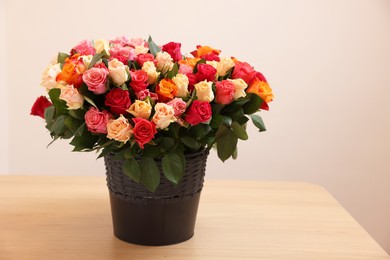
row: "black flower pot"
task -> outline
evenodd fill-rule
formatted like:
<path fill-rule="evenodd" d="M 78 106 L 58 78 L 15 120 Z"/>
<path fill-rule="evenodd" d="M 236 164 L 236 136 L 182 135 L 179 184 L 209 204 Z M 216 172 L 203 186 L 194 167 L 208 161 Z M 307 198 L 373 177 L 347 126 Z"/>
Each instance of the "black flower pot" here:
<path fill-rule="evenodd" d="M 166 245 L 178 243 L 188 240 L 194 235 L 194 231 L 199 201 L 204 179 L 208 150 L 185 155 L 186 163 L 185 174 L 177 186 L 173 184 L 164 177 L 162 171 L 161 160 L 155 160 L 160 171 L 161 179 L 160 185 L 154 193 L 147 190 L 144 186 L 133 181 L 123 173 L 122 169 L 123 161 L 115 160 L 113 155 L 109 155 L 105 156 L 107 183 L 109 191 L 112 215 L 114 234 L 117 238 L 130 243 L 145 245 Z"/>

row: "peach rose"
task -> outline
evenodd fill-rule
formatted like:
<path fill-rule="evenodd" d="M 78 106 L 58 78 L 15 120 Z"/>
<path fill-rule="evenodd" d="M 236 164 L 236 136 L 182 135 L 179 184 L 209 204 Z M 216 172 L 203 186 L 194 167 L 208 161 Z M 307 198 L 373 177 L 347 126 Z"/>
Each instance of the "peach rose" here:
<path fill-rule="evenodd" d="M 172 80 L 177 87 L 178 90 L 177 95 L 179 97 L 186 97 L 190 94 L 189 93 L 188 89 L 189 81 L 188 77 L 184 74 L 178 73 L 174 78 L 173 76 Z"/>
<path fill-rule="evenodd" d="M 68 109 L 75 110 L 80 108 L 83 106 L 84 98 L 73 85 L 67 85 L 61 88 L 61 92 L 59 98 L 65 101 L 68 107 Z"/>
<path fill-rule="evenodd" d="M 152 84 L 156 82 L 158 77 L 159 77 L 160 73 L 161 72 L 157 72 L 156 67 L 153 61 L 147 61 L 143 63 L 142 70 L 146 72 L 148 75 L 148 84 Z"/>
<path fill-rule="evenodd" d="M 239 78 L 241 79 L 227 79 L 230 81 L 234 84 L 235 90 L 234 95 L 234 99 L 236 100 L 242 97 L 245 97 L 246 95 L 245 89 L 249 86 L 247 84 L 243 79 Z"/>
<path fill-rule="evenodd" d="M 157 70 L 163 73 L 164 73 L 171 70 L 173 66 L 173 60 L 169 53 L 165 52 L 158 52 L 156 56 L 157 64 Z"/>
<path fill-rule="evenodd" d="M 107 138 L 116 140 L 125 143 L 129 140 L 131 135 L 132 135 L 132 126 L 126 118 L 122 115 L 120 115 L 120 117 L 116 119 L 112 119 L 108 121 L 107 128 Z"/>
<path fill-rule="evenodd" d="M 135 117 L 138 118 L 142 118 L 147 119 L 150 117 L 152 109 L 152 107 L 148 99 L 146 101 L 136 100 L 135 101 L 130 107 L 127 111 Z"/>
<path fill-rule="evenodd" d="M 197 96 L 199 101 L 201 101 L 210 102 L 214 100 L 214 94 L 212 88 L 212 82 L 210 81 L 204 80 L 194 85 L 196 92 L 196 96 Z"/>
<path fill-rule="evenodd" d="M 96 53 L 100 53 L 105 52 L 107 54 L 109 54 L 110 47 L 109 46 L 109 41 L 108 41 L 104 39 L 96 39 L 98 40 L 94 40 L 93 44 L 96 51 Z"/>
<path fill-rule="evenodd" d="M 157 103 L 154 108 L 155 109 L 155 113 L 152 120 L 156 124 L 156 128 L 158 128 L 162 129 L 167 128 L 170 124 L 171 123 L 176 121 L 174 108 L 171 106 L 167 104 L 163 103 Z"/>
<path fill-rule="evenodd" d="M 129 78 L 129 70 L 128 66 L 119 61 L 115 58 L 108 62 L 109 77 L 110 76 L 114 83 L 118 86 L 119 86 L 125 83 Z"/>
<path fill-rule="evenodd" d="M 61 72 L 60 64 L 58 63 L 56 64 L 49 64 L 42 74 L 42 77 L 41 86 L 45 87 L 48 92 L 51 89 L 56 87 L 58 83 L 57 83 L 56 79 L 57 75 Z"/>

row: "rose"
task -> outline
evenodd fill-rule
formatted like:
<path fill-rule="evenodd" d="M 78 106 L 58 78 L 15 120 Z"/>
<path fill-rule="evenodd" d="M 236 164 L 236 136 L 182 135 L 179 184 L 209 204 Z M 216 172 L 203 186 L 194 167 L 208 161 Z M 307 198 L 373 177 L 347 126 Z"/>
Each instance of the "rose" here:
<path fill-rule="evenodd" d="M 173 60 L 169 53 L 165 52 L 158 52 L 156 56 L 157 64 L 157 68 L 160 72 L 164 73 L 172 69 L 174 63 L 171 61 Z"/>
<path fill-rule="evenodd" d="M 40 117 L 44 118 L 44 113 L 46 108 L 51 106 L 53 105 L 45 96 L 41 96 L 37 98 L 33 105 L 31 109 L 30 115 L 40 116 Z"/>
<path fill-rule="evenodd" d="M 240 78 L 241 79 L 227 79 L 230 81 L 234 84 L 235 90 L 234 95 L 234 99 L 237 100 L 238 98 L 245 97 L 246 95 L 245 89 L 246 89 L 248 85 L 247 84 L 244 80 Z"/>
<path fill-rule="evenodd" d="M 218 62 L 217 69 L 217 75 L 220 76 L 225 76 L 229 70 L 233 67 L 234 67 L 234 63 L 232 59 L 230 58 L 223 58 Z"/>
<path fill-rule="evenodd" d="M 144 39 L 140 38 L 133 38 L 129 41 L 129 45 L 134 48 L 138 46 L 147 46 L 146 43 L 146 41 Z"/>
<path fill-rule="evenodd" d="M 250 84 L 251 81 L 255 76 L 257 72 L 254 70 L 252 66 L 245 62 L 236 62 L 235 65 L 232 75 L 232 78 L 235 79 L 241 78 L 248 84 Z"/>
<path fill-rule="evenodd" d="M 108 42 L 111 42 L 109 43 L 115 46 L 129 46 L 130 44 L 130 43 L 129 39 L 125 36 L 120 36 L 122 37 L 117 37 L 113 39 L 112 39 Z"/>
<path fill-rule="evenodd" d="M 56 80 L 58 82 L 64 82 L 77 88 L 81 86 L 82 82 L 82 75 L 86 69 L 86 68 L 82 59 L 81 59 L 79 54 L 75 54 L 69 58 L 66 58 L 65 62 L 63 65 L 62 71 L 57 75 Z"/>
<path fill-rule="evenodd" d="M 110 55 L 111 59 L 116 59 L 123 63 L 123 64 L 127 64 L 128 62 L 128 60 L 133 60 L 135 56 L 135 50 L 132 48 L 128 46 L 115 46 L 110 49 Z"/>
<path fill-rule="evenodd" d="M 202 58 L 206 55 L 214 55 L 218 56 L 221 51 L 208 46 L 205 46 L 197 45 L 197 50 L 196 50 L 190 53 L 196 58 Z"/>
<path fill-rule="evenodd" d="M 96 39 L 98 40 L 94 40 L 93 44 L 96 51 L 96 53 L 101 53 L 105 52 L 107 54 L 111 53 L 110 52 L 109 42 L 107 40 L 103 39 Z"/>
<path fill-rule="evenodd" d="M 190 66 L 186 64 L 181 64 L 179 68 L 179 71 L 178 72 L 182 74 L 186 74 L 191 73 L 193 72 L 193 68 Z"/>
<path fill-rule="evenodd" d="M 192 68 L 194 68 L 196 65 L 201 59 L 200 58 L 196 58 L 184 57 L 186 58 L 178 61 L 179 65 L 187 65 L 191 67 Z"/>
<path fill-rule="evenodd" d="M 206 61 L 206 64 L 213 66 L 216 70 L 217 69 L 218 63 L 218 61 Z"/>
<path fill-rule="evenodd" d="M 174 117 L 175 112 L 173 107 L 167 104 L 163 103 L 157 103 L 154 108 L 155 109 L 155 113 L 152 120 L 156 124 L 156 128 L 162 129 L 167 128 L 170 124 L 171 123 L 176 121 L 175 115 Z"/>
<path fill-rule="evenodd" d="M 130 72 L 131 78 L 131 82 L 128 84 L 131 86 L 135 93 L 136 93 L 147 88 L 148 84 L 148 74 L 142 70 L 138 70 Z"/>
<path fill-rule="evenodd" d="M 81 56 L 81 58 L 83 62 L 85 67 L 88 68 L 93 58 L 93 55 L 85 55 Z"/>
<path fill-rule="evenodd" d="M 118 60 L 114 58 L 110 61 L 108 63 L 109 76 L 111 77 L 113 82 L 118 86 L 122 85 L 125 82 L 129 79 L 128 72 L 129 71 L 128 66 L 123 64 L 123 63 Z"/>
<path fill-rule="evenodd" d="M 147 119 L 150 117 L 152 109 L 152 107 L 149 101 L 150 100 L 145 101 L 139 100 L 135 100 L 135 101 L 130 107 L 127 111 L 128 112 L 134 116 L 134 117 Z"/>
<path fill-rule="evenodd" d="M 209 53 L 209 54 L 202 55 L 201 58 L 207 61 L 218 61 L 216 62 L 220 61 L 220 59 L 218 55 L 218 54 L 213 53 Z"/>
<path fill-rule="evenodd" d="M 194 85 L 196 91 L 196 95 L 200 101 L 211 102 L 214 98 L 214 94 L 212 88 L 212 82 L 209 82 L 205 80 L 206 81 L 202 81 Z"/>
<path fill-rule="evenodd" d="M 168 79 L 162 79 L 156 87 L 156 92 L 158 96 L 158 99 L 163 102 L 167 102 L 171 100 L 177 95 L 178 89 L 177 87 L 172 80 Z"/>
<path fill-rule="evenodd" d="M 137 55 L 136 60 L 141 67 L 143 66 L 146 61 L 150 61 L 154 62 L 154 58 L 153 54 L 149 53 L 142 53 Z"/>
<path fill-rule="evenodd" d="M 149 48 L 142 46 L 136 46 L 134 49 L 135 55 L 144 54 L 148 53 L 149 49 Z"/>
<path fill-rule="evenodd" d="M 186 102 L 183 101 L 182 98 L 174 98 L 174 99 L 167 103 L 167 105 L 169 105 L 173 107 L 174 109 L 174 116 L 177 117 L 181 116 L 186 110 Z"/>
<path fill-rule="evenodd" d="M 46 88 L 46 90 L 49 90 L 56 87 L 58 83 L 56 82 L 56 78 L 59 73 L 61 72 L 60 63 L 56 63 L 58 64 L 51 64 L 46 68 L 42 74 L 42 78 L 41 85 L 42 86 Z"/>
<path fill-rule="evenodd" d="M 107 89 L 107 84 L 106 86 L 108 71 L 106 67 L 102 68 L 94 67 L 90 69 L 86 71 L 85 71 L 82 77 L 89 90 L 96 94 L 96 95 L 105 93 Z"/>
<path fill-rule="evenodd" d="M 222 80 L 224 81 L 220 81 L 216 82 L 216 103 L 223 104 L 228 104 L 232 102 L 234 97 L 235 89 L 235 87 L 233 83 L 227 80 Z"/>
<path fill-rule="evenodd" d="M 156 67 L 154 63 L 155 62 L 150 61 L 145 61 L 142 67 L 142 70 L 146 72 L 148 75 L 148 83 L 151 84 L 155 83 L 160 74 L 160 72 L 157 72 Z"/>
<path fill-rule="evenodd" d="M 73 47 L 71 52 L 72 54 L 79 53 L 81 55 L 93 55 L 95 54 L 95 50 L 94 48 L 89 41 L 85 40 L 81 42 L 77 45 L 78 46 Z"/>
<path fill-rule="evenodd" d="M 86 124 L 89 131 L 93 133 L 102 133 L 106 134 L 107 132 L 107 124 L 109 120 L 113 118 L 111 114 L 108 111 L 104 110 L 101 112 L 96 108 L 95 107 L 91 107 L 85 114 L 84 118 Z"/>
<path fill-rule="evenodd" d="M 215 80 L 216 73 L 217 71 L 212 65 L 206 64 L 198 64 L 197 69 L 198 70 L 196 74 L 195 73 L 198 82 L 201 81 L 206 80 L 211 81 Z"/>
<path fill-rule="evenodd" d="M 130 107 L 131 103 L 130 97 L 129 96 L 129 92 L 120 88 L 115 88 L 106 94 L 105 105 L 110 107 L 110 111 L 116 114 L 125 114 L 127 109 Z"/>
<path fill-rule="evenodd" d="M 271 102 L 273 99 L 273 95 L 272 90 L 268 84 L 267 82 L 263 81 L 256 77 L 252 80 L 252 81 L 250 85 L 247 89 L 246 92 L 249 93 L 253 93 L 257 95 L 263 100 L 267 103 Z"/>
<path fill-rule="evenodd" d="M 148 96 L 153 101 L 157 101 L 158 99 L 158 95 L 155 93 L 151 92 L 147 89 L 143 90 L 142 90 L 136 93 L 137 99 L 141 100 L 145 100 Z"/>
<path fill-rule="evenodd" d="M 174 77 L 173 76 L 172 80 L 177 87 L 178 90 L 177 95 L 179 97 L 187 97 L 189 94 L 188 89 L 189 81 L 188 77 L 184 74 L 179 73 Z"/>
<path fill-rule="evenodd" d="M 133 118 L 133 122 L 135 123 L 133 130 L 133 135 L 135 140 L 142 150 L 143 148 L 144 150 L 144 145 L 148 143 L 153 139 L 155 134 L 157 133 L 156 126 L 154 123 L 148 120 L 141 118 Z"/>
<path fill-rule="evenodd" d="M 192 125 L 196 125 L 200 123 L 206 122 L 211 119 L 212 112 L 210 103 L 197 100 L 196 100 L 191 103 L 191 104 L 185 115 L 185 121 Z"/>
<path fill-rule="evenodd" d="M 83 106 L 84 98 L 73 85 L 67 85 L 61 88 L 61 92 L 59 98 L 65 101 L 68 107 L 68 109 L 75 110 L 80 108 Z"/>
<path fill-rule="evenodd" d="M 192 93 L 194 89 L 194 85 L 198 82 L 197 81 L 195 74 L 191 73 L 190 73 L 186 74 L 186 75 L 189 81 L 188 89 L 190 93 Z"/>
<path fill-rule="evenodd" d="M 109 120 L 108 124 L 107 125 L 107 138 L 116 140 L 125 143 L 129 140 L 132 133 L 132 127 L 129 123 L 128 119 L 127 119 L 122 115 L 120 115 L 120 117 L 114 120 L 114 119 Z"/>
<path fill-rule="evenodd" d="M 170 42 L 162 46 L 162 51 L 169 53 L 169 54 L 175 62 L 176 62 L 182 59 L 182 56 L 180 48 L 181 48 L 181 43 Z"/>

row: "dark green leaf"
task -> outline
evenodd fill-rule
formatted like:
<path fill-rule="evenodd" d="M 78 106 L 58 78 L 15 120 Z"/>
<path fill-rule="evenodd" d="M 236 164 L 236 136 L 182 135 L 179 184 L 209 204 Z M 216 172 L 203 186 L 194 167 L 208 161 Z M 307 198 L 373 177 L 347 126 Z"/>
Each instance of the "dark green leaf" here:
<path fill-rule="evenodd" d="M 64 123 L 71 132 L 72 134 L 73 135 L 83 123 L 83 121 L 77 119 L 71 116 L 67 116 L 64 121 Z"/>
<path fill-rule="evenodd" d="M 66 129 L 66 126 L 64 122 L 66 116 L 65 115 L 61 115 L 55 120 L 51 128 L 51 133 L 52 131 L 55 135 L 60 136 L 63 134 Z"/>
<path fill-rule="evenodd" d="M 249 120 L 249 118 L 248 117 L 244 115 L 245 116 L 240 117 L 239 119 L 238 117 L 236 121 L 241 125 L 242 125 L 246 124 Z"/>
<path fill-rule="evenodd" d="M 160 154 L 161 150 L 159 146 L 150 145 L 146 145 L 143 151 L 143 156 L 151 158 L 156 158 L 160 156 Z"/>
<path fill-rule="evenodd" d="M 178 74 L 179 67 L 177 63 L 174 63 L 174 64 L 171 70 L 168 72 L 166 77 L 170 79 L 171 79 Z"/>
<path fill-rule="evenodd" d="M 228 126 L 230 127 L 232 123 L 232 118 L 228 116 L 223 116 L 222 120 L 224 125 Z"/>
<path fill-rule="evenodd" d="M 158 168 L 154 159 L 148 157 L 144 157 L 140 160 L 141 174 L 141 183 L 145 185 L 145 186 L 149 191 L 154 192 L 157 188 L 160 182 L 160 173 Z"/>
<path fill-rule="evenodd" d="M 141 168 L 139 164 L 137 159 L 133 158 L 129 158 L 131 159 L 126 160 L 123 165 L 123 169 L 124 173 L 134 181 L 137 183 L 140 183 L 141 179 Z"/>
<path fill-rule="evenodd" d="M 70 57 L 69 56 L 68 54 L 59 52 L 57 58 L 57 62 L 61 64 L 61 65 L 65 63 L 66 58 Z"/>
<path fill-rule="evenodd" d="M 213 116 L 210 122 L 210 126 L 213 128 L 215 128 L 215 129 L 219 127 L 223 120 L 223 118 L 220 114 L 217 114 L 213 115 Z"/>
<path fill-rule="evenodd" d="M 198 140 L 202 138 L 208 134 L 210 132 L 212 128 L 207 124 L 200 124 L 190 127 L 188 131 L 189 135 L 193 137 Z"/>
<path fill-rule="evenodd" d="M 176 184 L 177 184 L 184 174 L 184 166 L 181 159 L 178 154 L 174 153 L 170 153 L 165 155 L 162 159 L 162 166 L 163 172 L 166 178 L 170 181 Z"/>
<path fill-rule="evenodd" d="M 67 114 L 68 112 L 67 106 L 65 101 L 60 99 L 59 98 L 61 91 L 60 89 L 54 88 L 50 90 L 48 94 L 49 94 L 50 99 L 52 102 L 54 106 L 56 111 L 56 115 Z"/>
<path fill-rule="evenodd" d="M 86 126 L 85 121 L 84 124 L 83 122 L 75 132 L 74 135 L 77 136 L 81 136 L 86 129 L 85 126 Z"/>
<path fill-rule="evenodd" d="M 258 111 L 260 107 L 263 102 L 263 101 L 258 95 L 251 93 L 249 93 L 248 96 L 250 97 L 250 101 L 246 103 L 243 105 L 244 113 L 247 114 L 252 114 Z"/>
<path fill-rule="evenodd" d="M 45 109 L 44 114 L 45 120 L 47 124 L 47 128 L 50 129 L 53 123 L 55 111 L 55 107 L 54 106 L 50 106 Z"/>
<path fill-rule="evenodd" d="M 238 155 L 237 146 L 236 148 L 232 155 L 232 157 L 235 161 L 237 159 Z"/>
<path fill-rule="evenodd" d="M 228 129 L 225 135 L 224 135 L 217 139 L 217 152 L 218 156 L 223 162 L 233 155 L 233 154 L 236 149 L 237 144 L 238 140 L 234 133 L 229 129 Z"/>
<path fill-rule="evenodd" d="M 163 137 L 162 140 L 161 145 L 164 149 L 168 151 L 174 147 L 175 143 L 175 139 L 171 137 Z"/>
<path fill-rule="evenodd" d="M 199 64 L 205 64 L 206 62 L 206 60 L 204 59 L 200 59 L 196 64 L 194 67 L 193 73 L 197 73 L 198 72 L 198 68 L 197 68 Z"/>
<path fill-rule="evenodd" d="M 75 135 L 75 136 L 70 143 L 71 145 L 75 146 L 73 150 L 74 151 L 81 151 L 91 149 L 95 146 L 94 145 L 98 139 L 98 135 L 94 135 L 88 131 L 84 131 L 82 135 L 80 136 Z"/>
<path fill-rule="evenodd" d="M 71 110 L 67 111 L 69 112 L 69 116 L 70 115 L 74 118 L 81 120 L 84 120 L 84 118 L 86 111 L 81 109 L 76 109 L 78 110 Z"/>
<path fill-rule="evenodd" d="M 184 144 L 185 145 L 190 148 L 196 150 L 200 148 L 200 145 L 197 140 L 191 137 L 187 136 L 185 136 L 180 139 Z"/>
<path fill-rule="evenodd" d="M 266 131 L 266 129 L 264 123 L 262 119 L 259 115 L 251 115 L 251 118 L 253 123 L 259 130 L 259 132 Z"/>
<path fill-rule="evenodd" d="M 92 68 L 104 55 L 104 53 L 98 53 L 94 55 L 88 67 L 88 69 Z"/>
<path fill-rule="evenodd" d="M 247 140 L 248 138 L 248 136 L 245 128 L 241 125 L 235 121 L 232 124 L 232 130 L 235 135 L 238 138 L 242 140 Z"/>
<path fill-rule="evenodd" d="M 152 55 L 153 54 L 155 57 L 157 53 L 161 51 L 161 49 L 156 45 L 152 39 L 151 35 L 150 37 L 149 35 L 148 42 L 149 49 Z"/>

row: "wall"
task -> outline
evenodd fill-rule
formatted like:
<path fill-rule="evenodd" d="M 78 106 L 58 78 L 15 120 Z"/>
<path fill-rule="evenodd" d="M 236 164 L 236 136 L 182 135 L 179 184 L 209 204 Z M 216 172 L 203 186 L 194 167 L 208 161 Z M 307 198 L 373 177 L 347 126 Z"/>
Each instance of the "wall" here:
<path fill-rule="evenodd" d="M 8 91 L 6 83 L 7 68 L 6 63 L 6 15 L 5 2 L 4 0 L 0 0 L 0 58 L 0 77 L 0 120 L 1 124 L 0 131 L 0 175 L 5 174 L 9 172 L 9 144 L 8 140 L 9 138 L 8 125 L 9 127 L 8 118 Z"/>
<path fill-rule="evenodd" d="M 362 0 L 326 1 L 239 1 L 226 0 L 210 1 L 111 1 L 31 1 L 13 0 L 6 3 L 7 17 L 6 26 L 7 79 L 10 137 L 9 165 L 11 174 L 33 174 L 104 175 L 103 161 L 95 161 L 96 155 L 71 153 L 71 148 L 66 141 L 58 142 L 46 149 L 50 139 L 41 119 L 29 116 L 29 110 L 36 97 L 45 93 L 39 85 L 41 72 L 57 51 L 67 51 L 82 39 L 107 38 L 122 35 L 147 37 L 150 33 L 159 44 L 173 40 L 182 43 L 182 50 L 188 53 L 198 44 L 207 44 L 223 50 L 222 55 L 232 55 L 251 64 L 267 76 L 276 96 L 269 112 L 262 113 L 269 131 L 258 135 L 254 128 L 250 128 L 250 142 L 239 143 L 239 160 L 220 163 L 214 154 L 209 157 L 207 178 L 235 178 L 269 180 L 290 180 L 312 182 L 326 187 L 378 242 L 390 253 L 390 173 L 390 111 L 388 103 L 390 80 L 388 75 L 390 66 L 390 2 L 386 0 L 366 1 Z"/>

